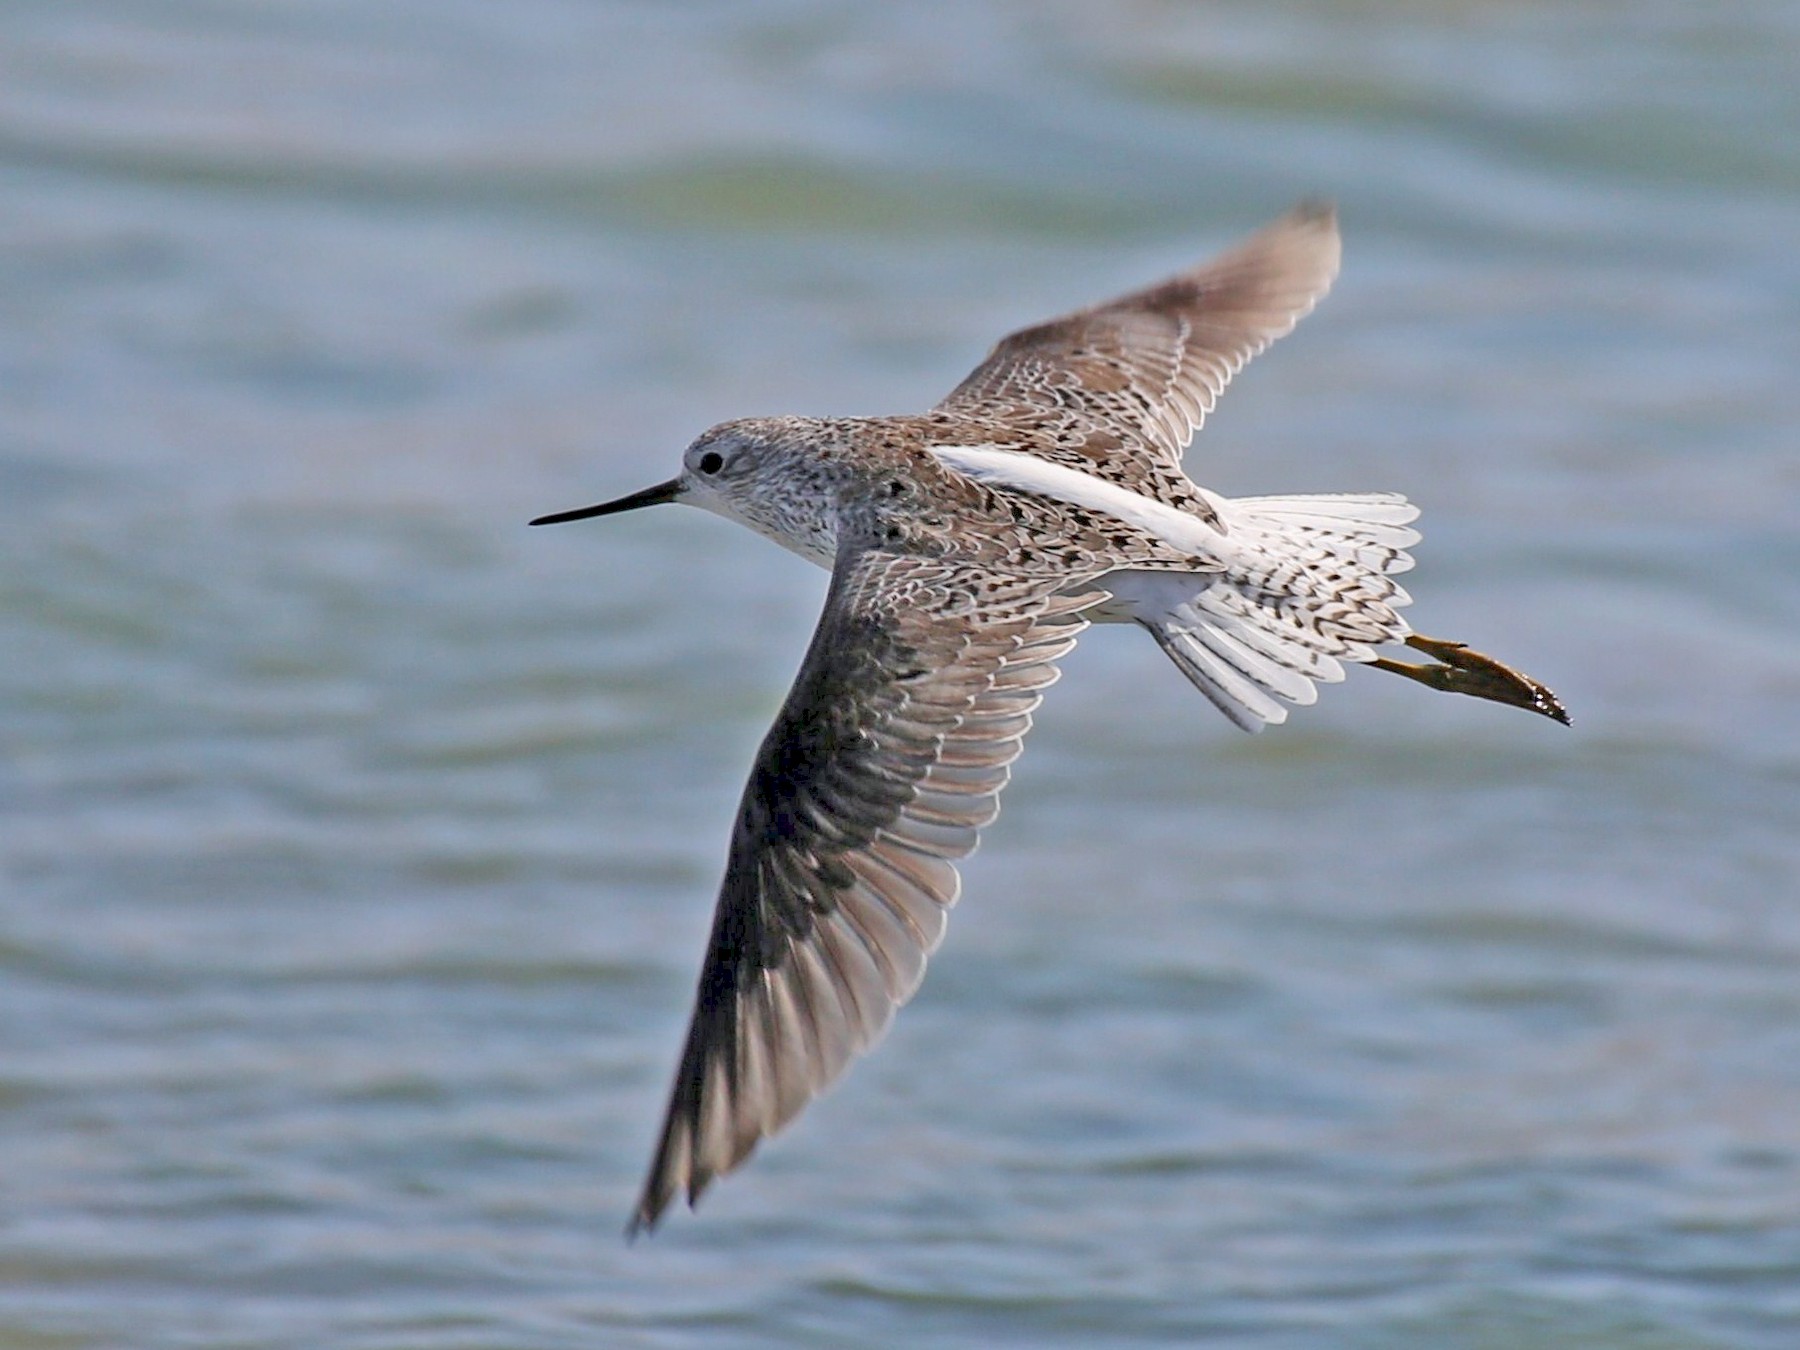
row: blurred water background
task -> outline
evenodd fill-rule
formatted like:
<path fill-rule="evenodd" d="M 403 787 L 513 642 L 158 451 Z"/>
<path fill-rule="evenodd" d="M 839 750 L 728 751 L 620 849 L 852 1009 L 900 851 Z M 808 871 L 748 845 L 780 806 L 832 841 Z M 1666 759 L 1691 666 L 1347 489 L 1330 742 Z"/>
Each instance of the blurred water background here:
<path fill-rule="evenodd" d="M 1800 1343 L 1800 96 L 1800 3 L 1638 0 L 589 4 L 575 0 L 16 0 L 0 8 L 0 1348 L 1057 1346 L 1788 1348 Z M 1564 694 L 1575 730 L 1364 672 L 1260 739 L 1234 733 L 1135 632 L 1099 631 L 1066 665 L 920 997 L 838 1091 L 651 1243 L 620 1243 L 679 1042 L 742 774 L 810 632 L 825 577 L 723 521 L 680 510 L 538 532 L 523 521 L 663 479 L 695 432 L 733 414 L 917 411 L 943 394 L 1003 331 L 1188 265 L 1315 192 L 1341 204 L 1347 271 L 1327 305 L 1232 389 L 1188 462 L 1221 491 L 1403 489 L 1426 508 L 1415 620 L 1522 664 Z"/>

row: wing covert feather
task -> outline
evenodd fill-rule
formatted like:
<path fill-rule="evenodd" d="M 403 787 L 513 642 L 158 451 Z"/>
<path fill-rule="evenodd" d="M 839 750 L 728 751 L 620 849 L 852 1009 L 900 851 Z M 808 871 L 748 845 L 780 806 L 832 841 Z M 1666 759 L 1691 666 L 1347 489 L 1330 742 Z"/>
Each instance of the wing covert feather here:
<path fill-rule="evenodd" d="M 1013 333 L 937 407 L 943 413 L 1051 433 L 1052 446 L 1035 452 L 1140 490 L 1157 486 L 1179 468 L 1182 452 L 1239 369 L 1298 322 L 1326 294 L 1339 268 L 1340 246 L 1334 210 L 1324 203 L 1306 203 L 1215 260 L 1152 287 Z"/>
<path fill-rule="evenodd" d="M 782 1127 L 884 1033 L 894 1013 L 916 990 L 961 884 L 954 863 L 974 849 L 980 828 L 991 821 L 1035 707 L 1086 622 L 1080 612 L 1103 597 L 1056 595 L 1054 579 L 1010 580 L 945 562 L 868 551 L 841 559 L 802 670 L 762 745 L 740 805 L 693 1015 L 652 1166 L 628 1232 L 650 1230 L 679 1193 L 693 1203 L 714 1177 L 739 1165 L 763 1138 Z"/>

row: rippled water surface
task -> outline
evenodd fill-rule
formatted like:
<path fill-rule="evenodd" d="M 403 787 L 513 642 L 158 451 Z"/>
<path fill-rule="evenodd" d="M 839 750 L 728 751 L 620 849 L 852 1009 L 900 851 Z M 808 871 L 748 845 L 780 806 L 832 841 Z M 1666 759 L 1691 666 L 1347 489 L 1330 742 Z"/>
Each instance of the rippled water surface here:
<path fill-rule="evenodd" d="M 1800 4 L 1553 3 L 651 4 L 451 0 L 26 0 L 0 7 L 0 1347 L 1146 1346 L 1787 1348 L 1800 1343 L 1800 254 Z M 1001 331 L 1185 265 L 1314 192 L 1341 203 L 1347 270 L 1331 301 L 1233 388 L 1189 462 L 1220 490 L 1402 488 L 1426 508 L 1415 618 L 1542 674 L 1575 711 L 1575 730 L 1362 672 L 1268 735 L 1237 735 L 1135 633 L 1098 631 L 1067 664 L 925 986 L 881 1050 L 692 1214 L 629 1249 L 620 1241 L 683 1026 L 736 793 L 821 600 L 823 575 L 721 521 L 678 510 L 532 533 L 524 520 L 665 478 L 691 435 L 730 414 L 917 410 L 952 386 Z"/>

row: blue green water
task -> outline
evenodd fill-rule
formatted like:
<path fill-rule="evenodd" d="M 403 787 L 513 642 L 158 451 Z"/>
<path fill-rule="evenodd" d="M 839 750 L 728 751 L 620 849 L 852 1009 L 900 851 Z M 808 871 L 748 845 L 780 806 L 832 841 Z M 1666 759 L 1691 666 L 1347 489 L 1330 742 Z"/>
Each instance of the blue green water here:
<path fill-rule="evenodd" d="M 1671 1349 L 1800 1345 L 1800 80 L 1800 4 L 1265 2 L 604 4 L 557 0 L 19 0 L 0 8 L 0 1349 L 1167 1346 Z M 1099 631 L 1066 663 L 922 992 L 878 1052 L 701 1206 L 630 1249 L 619 1238 L 663 1105 L 742 775 L 810 631 L 824 576 L 724 522 L 679 510 L 537 532 L 524 520 L 664 479 L 695 432 L 733 414 L 915 411 L 947 391 L 1002 331 L 1187 265 L 1312 193 L 1340 203 L 1347 270 L 1326 306 L 1237 382 L 1189 458 L 1223 492 L 1398 488 L 1425 508 L 1414 618 L 1538 673 L 1567 699 L 1575 730 L 1364 672 L 1259 739 L 1234 733 L 1136 633 Z"/>

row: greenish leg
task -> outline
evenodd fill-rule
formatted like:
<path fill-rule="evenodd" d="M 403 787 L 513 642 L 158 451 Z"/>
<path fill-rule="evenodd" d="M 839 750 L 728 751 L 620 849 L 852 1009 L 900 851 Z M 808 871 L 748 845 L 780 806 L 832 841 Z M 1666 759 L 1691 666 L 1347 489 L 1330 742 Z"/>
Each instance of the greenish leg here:
<path fill-rule="evenodd" d="M 1570 718 L 1557 696 L 1540 682 L 1458 642 L 1435 639 L 1416 634 L 1405 639 L 1406 645 L 1433 658 L 1433 664 L 1412 664 L 1379 657 L 1369 662 L 1370 666 L 1407 677 L 1435 689 L 1464 694 L 1534 711 L 1569 726 Z"/>

